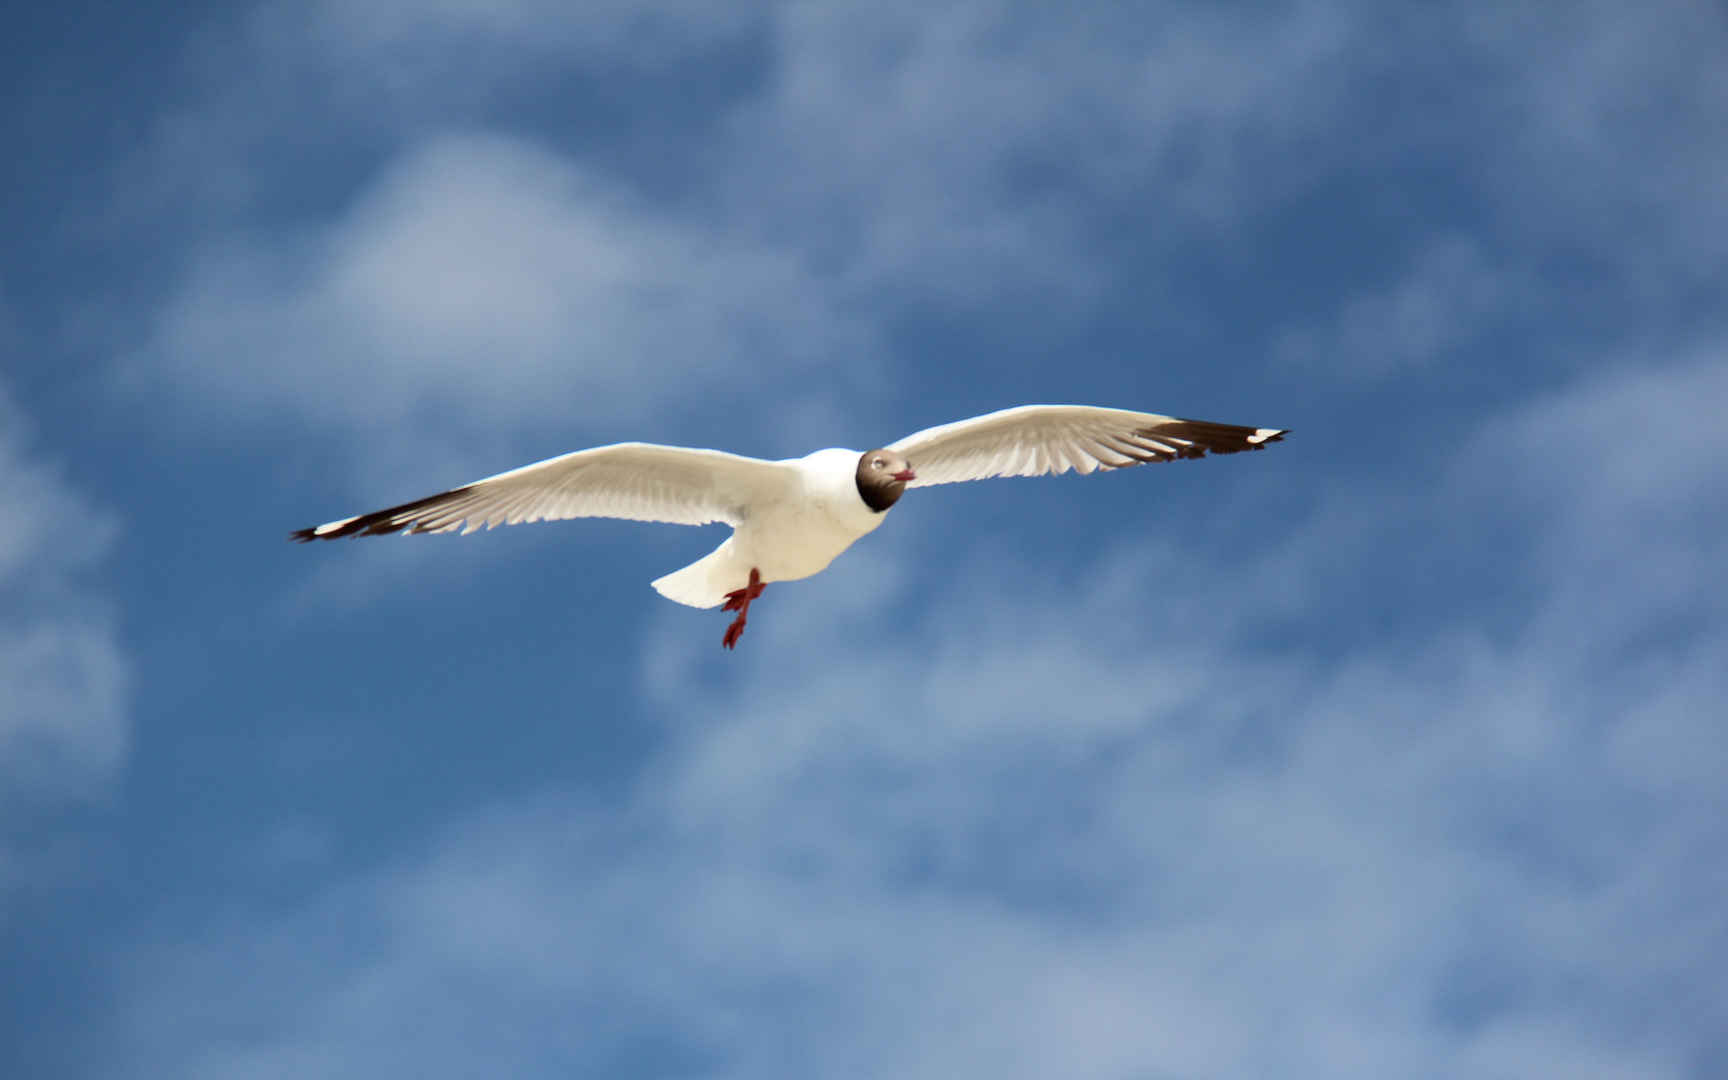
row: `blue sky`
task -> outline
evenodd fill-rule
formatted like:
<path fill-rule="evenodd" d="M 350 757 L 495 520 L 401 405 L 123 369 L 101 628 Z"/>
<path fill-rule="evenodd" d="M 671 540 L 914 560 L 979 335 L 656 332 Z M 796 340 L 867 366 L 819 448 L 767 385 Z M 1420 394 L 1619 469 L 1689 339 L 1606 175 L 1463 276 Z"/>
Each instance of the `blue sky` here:
<path fill-rule="evenodd" d="M 1456 1077 L 1705 1077 L 1728 1073 L 1728 772 L 1727 453 L 1728 22 L 1709 2 L 1391 6 L 1359 0 L 1274 4 L 777 3 L 332 0 L 244 5 L 61 5 L 8 13 L 0 115 L 9 155 L 0 302 L 0 1075 L 42 1077 Z M 1029 401 L 1081 401 L 1295 430 L 1267 453 L 1101 475 L 920 490 L 824 576 L 768 590 L 736 655 L 718 648 L 725 617 L 663 602 L 646 583 L 709 550 L 721 533 L 600 521 L 300 548 L 288 530 L 421 495 L 572 448 L 636 438 L 786 457 L 827 445 L 873 447 L 930 424 Z"/>

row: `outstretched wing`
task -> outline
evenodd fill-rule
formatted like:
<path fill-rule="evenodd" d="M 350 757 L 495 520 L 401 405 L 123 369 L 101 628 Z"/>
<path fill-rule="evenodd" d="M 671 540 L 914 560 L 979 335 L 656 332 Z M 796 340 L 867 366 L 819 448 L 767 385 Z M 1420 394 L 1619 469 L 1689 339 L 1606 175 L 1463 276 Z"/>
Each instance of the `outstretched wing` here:
<path fill-rule="evenodd" d="M 908 486 L 918 487 L 1005 476 L 1033 476 L 1063 473 L 1072 469 L 1084 473 L 1148 463 L 1256 450 L 1283 437 L 1285 430 L 1235 426 L 1118 409 L 1069 405 L 1025 405 L 919 431 L 887 447 L 906 457 L 917 474 Z"/>
<path fill-rule="evenodd" d="M 503 524 L 586 517 L 604 517 L 693 525 L 723 522 L 737 527 L 750 506 L 785 496 L 795 486 L 795 472 L 786 464 L 710 450 L 637 443 L 622 443 L 574 452 L 506 472 L 423 499 L 293 532 L 291 538 L 300 541 L 401 532 L 468 532 Z"/>

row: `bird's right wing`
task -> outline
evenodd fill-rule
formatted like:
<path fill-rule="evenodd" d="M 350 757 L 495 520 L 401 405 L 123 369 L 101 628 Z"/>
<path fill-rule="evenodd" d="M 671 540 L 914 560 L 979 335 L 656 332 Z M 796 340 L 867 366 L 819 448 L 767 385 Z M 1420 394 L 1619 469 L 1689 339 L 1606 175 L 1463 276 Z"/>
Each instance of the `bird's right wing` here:
<path fill-rule="evenodd" d="M 797 473 L 790 465 L 717 451 L 639 443 L 622 443 L 573 452 L 506 472 L 423 499 L 293 532 L 292 539 L 303 541 L 400 532 L 468 532 L 503 524 L 586 517 L 604 517 L 693 525 L 723 522 L 737 527 L 751 505 L 786 497 L 796 489 Z"/>
<path fill-rule="evenodd" d="M 1255 450 L 1282 439 L 1285 430 L 1236 426 L 1119 409 L 1070 405 L 1030 405 L 1011 408 L 923 430 L 888 446 L 906 457 L 917 474 L 910 488 L 998 477 L 1058 474 L 1074 469 L 1085 475 L 1097 470 Z"/>

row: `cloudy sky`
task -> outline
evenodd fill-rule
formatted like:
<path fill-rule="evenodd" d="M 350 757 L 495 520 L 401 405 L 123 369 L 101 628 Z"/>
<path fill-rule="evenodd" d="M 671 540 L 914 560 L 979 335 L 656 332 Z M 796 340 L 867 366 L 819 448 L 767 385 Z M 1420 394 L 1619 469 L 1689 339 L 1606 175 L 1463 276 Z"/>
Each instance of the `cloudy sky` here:
<path fill-rule="evenodd" d="M 1728 20 L 1710 0 L 1398 6 L 1363 0 L 1254 4 L 384 0 L 119 5 L 78 1 L 9 9 L 0 39 L 0 134 L 9 148 L 0 236 L 0 1075 L 37 1078 L 468 1077 L 1708 1077 L 1728 1074 L 1728 556 L 1728 247 Z M 768 591 L 735 655 L 718 647 L 726 616 L 669 605 L 646 582 L 708 551 L 722 532 L 600 521 L 300 548 L 286 532 L 584 446 L 640 437 L 782 458 L 830 444 L 870 448 L 927 425 L 1030 400 L 1097 403 L 1295 430 L 1270 452 L 1115 473 L 918 491 L 823 577 Z"/>

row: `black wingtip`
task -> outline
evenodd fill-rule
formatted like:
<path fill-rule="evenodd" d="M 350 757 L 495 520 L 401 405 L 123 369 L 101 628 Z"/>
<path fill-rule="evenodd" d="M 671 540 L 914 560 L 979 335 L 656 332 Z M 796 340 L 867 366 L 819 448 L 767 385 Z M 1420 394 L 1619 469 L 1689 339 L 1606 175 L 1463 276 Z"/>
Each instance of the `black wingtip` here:
<path fill-rule="evenodd" d="M 1179 418 L 1169 423 L 1137 433 L 1156 440 L 1161 434 L 1188 440 L 1189 445 L 1182 447 L 1173 455 L 1177 458 L 1200 458 L 1208 454 L 1221 455 L 1260 450 L 1272 443 L 1281 441 L 1290 429 L 1271 429 L 1222 424 L 1206 421 Z"/>
<path fill-rule="evenodd" d="M 324 525 L 298 530 L 290 534 L 291 541 L 304 543 L 316 540 L 331 540 L 364 535 L 386 535 L 406 530 L 410 532 L 434 531 L 415 519 L 415 513 L 440 506 L 469 492 L 474 485 L 464 486 L 411 502 Z"/>

